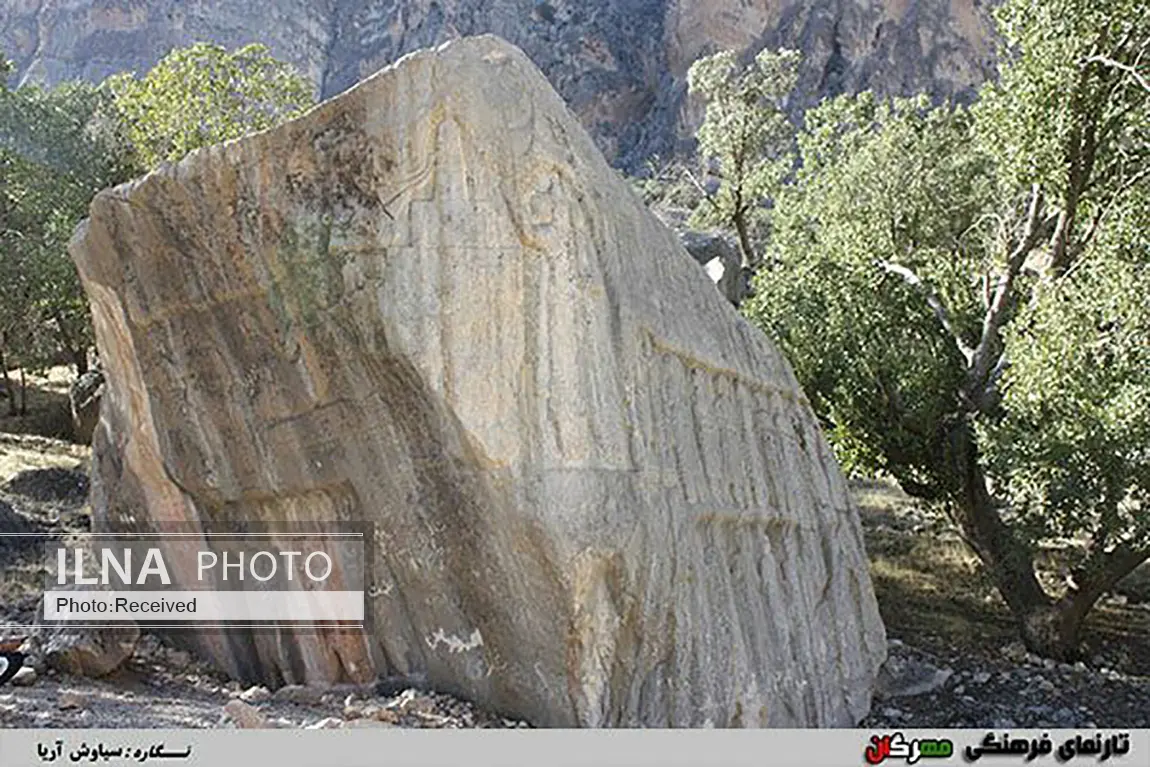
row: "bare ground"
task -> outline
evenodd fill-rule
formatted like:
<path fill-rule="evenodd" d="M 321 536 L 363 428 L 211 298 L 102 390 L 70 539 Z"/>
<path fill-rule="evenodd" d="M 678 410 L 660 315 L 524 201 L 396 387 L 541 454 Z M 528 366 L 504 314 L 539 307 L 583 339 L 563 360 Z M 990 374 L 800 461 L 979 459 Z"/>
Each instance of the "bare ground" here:
<path fill-rule="evenodd" d="M 876 594 L 890 641 L 891 665 L 904 668 L 910 695 L 895 694 L 877 698 L 863 726 L 918 728 L 1080 728 L 1089 727 L 1122 728 L 1150 727 L 1150 573 L 1145 567 L 1102 600 L 1088 619 L 1083 638 L 1087 661 L 1063 665 L 1029 655 L 1018 640 L 1009 611 L 951 525 L 925 510 L 890 485 L 870 483 L 856 486 Z M 1064 575 L 1064 548 L 1054 546 L 1041 558 L 1039 575 L 1053 594 Z"/>

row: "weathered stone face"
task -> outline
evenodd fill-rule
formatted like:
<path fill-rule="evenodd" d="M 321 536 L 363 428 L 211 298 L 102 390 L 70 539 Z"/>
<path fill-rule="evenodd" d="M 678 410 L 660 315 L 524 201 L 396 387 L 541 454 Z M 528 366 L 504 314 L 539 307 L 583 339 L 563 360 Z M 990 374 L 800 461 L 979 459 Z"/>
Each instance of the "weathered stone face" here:
<path fill-rule="evenodd" d="M 211 149 L 97 197 L 71 248 L 90 299 L 107 386 L 95 439 L 94 506 L 102 524 L 125 530 L 167 521 L 369 519 L 375 522 L 373 635 L 302 633 L 287 637 L 201 635 L 198 648 L 234 674 L 265 684 L 358 681 L 381 675 L 423 675 L 438 688 L 547 726 L 844 726 L 864 716 L 886 643 L 868 576 L 859 523 L 844 481 L 784 358 L 707 283 L 707 276 L 610 167 L 546 80 L 519 50 L 496 38 L 482 36 L 412 55 L 289 125 Z"/>

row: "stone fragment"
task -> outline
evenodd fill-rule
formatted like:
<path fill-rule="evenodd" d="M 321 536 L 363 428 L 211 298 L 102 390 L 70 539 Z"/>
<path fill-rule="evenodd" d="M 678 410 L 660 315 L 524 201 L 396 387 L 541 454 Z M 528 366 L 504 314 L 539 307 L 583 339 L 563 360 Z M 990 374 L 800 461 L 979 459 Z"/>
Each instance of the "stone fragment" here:
<path fill-rule="evenodd" d="M 101 398 L 103 394 L 104 380 L 102 372 L 97 369 L 88 371 L 76 379 L 69 388 L 69 400 L 73 429 L 72 437 L 75 442 L 82 444 L 90 444 L 99 415 Z"/>
<path fill-rule="evenodd" d="M 256 729 L 267 728 L 272 726 L 267 717 L 257 708 L 239 699 L 234 699 L 227 702 L 223 708 L 224 714 L 240 729 Z"/>
<path fill-rule="evenodd" d="M 62 624 L 58 627 L 54 627 L 44 641 L 43 657 L 47 666 L 63 673 L 88 677 L 102 677 L 119 668 L 132 654 L 136 642 L 141 634 L 136 624 L 125 624 L 102 629 L 76 628 Z"/>
<path fill-rule="evenodd" d="M 30 686 L 37 681 L 38 675 L 34 668 L 26 666 L 18 670 L 9 682 L 14 686 Z"/>
<path fill-rule="evenodd" d="M 742 268 L 742 261 L 737 246 L 719 233 L 687 230 L 680 233 L 680 240 L 689 254 L 703 267 L 705 272 L 721 293 L 732 305 L 737 306 L 751 294 L 750 273 Z"/>
<path fill-rule="evenodd" d="M 911 659 L 902 659 L 892 655 L 879 671 L 876 687 L 876 695 L 886 699 L 917 696 L 939 689 L 953 676 L 953 670 L 948 668 L 941 669 L 923 661 Z"/>
<path fill-rule="evenodd" d="M 325 688 L 311 685 L 285 685 L 274 692 L 272 696 L 276 701 L 289 702 L 305 705 L 318 705 L 325 693 Z"/>
<path fill-rule="evenodd" d="M 344 722 L 343 728 L 347 729 L 370 728 L 388 728 L 395 727 L 395 725 L 387 722 L 376 719 L 368 719 L 362 718 Z"/>
<path fill-rule="evenodd" d="M 260 686 L 253 686 L 238 694 L 238 699 L 248 703 L 254 704 L 266 701 L 272 698 L 272 693 L 266 687 Z"/>
<path fill-rule="evenodd" d="M 74 690 L 66 689 L 59 691 L 57 699 L 57 707 L 62 710 L 75 709 L 82 709 L 86 707 L 87 703 L 87 698 L 81 692 Z"/>
<path fill-rule="evenodd" d="M 344 726 L 344 721 L 336 717 L 327 717 L 307 726 L 306 729 L 320 730 L 323 729 L 338 729 Z"/>

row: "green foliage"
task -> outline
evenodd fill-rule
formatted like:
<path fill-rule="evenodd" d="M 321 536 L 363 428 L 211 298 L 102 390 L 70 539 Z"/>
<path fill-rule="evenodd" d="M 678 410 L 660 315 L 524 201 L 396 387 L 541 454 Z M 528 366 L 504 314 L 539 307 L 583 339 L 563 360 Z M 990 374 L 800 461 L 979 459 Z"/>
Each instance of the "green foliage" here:
<path fill-rule="evenodd" d="M 846 466 L 857 471 L 885 470 L 928 497 L 951 498 L 965 491 L 948 458 L 950 427 L 966 418 L 981 423 L 980 449 L 1035 535 L 1093 530 L 1101 508 L 1144 508 L 1145 488 L 1132 478 L 1144 475 L 1150 418 L 1146 388 L 1145 330 L 1150 307 L 1134 286 L 1147 275 L 1136 254 L 1147 254 L 1148 90 L 1137 74 L 1150 40 L 1150 24 L 1131 2 L 1101 4 L 1079 0 L 1011 0 L 998 11 L 1008 47 L 999 82 L 988 85 L 971 114 L 949 107 L 930 109 L 924 99 L 881 104 L 869 94 L 835 99 L 809 112 L 798 140 L 802 170 L 776 196 L 767 251 L 777 268 L 760 274 L 748 313 L 782 344 Z M 1038 183 L 1049 205 L 1035 226 L 1046 227 L 1049 245 L 1020 245 L 1026 190 Z M 972 359 L 981 342 L 1001 357 L 1002 380 L 971 381 Z M 1004 265 L 1007 250 L 1032 248 L 1029 271 Z M 978 387 L 991 389 L 1002 383 L 1001 408 L 976 401 Z M 991 316 L 992 293 L 1008 273 L 1003 313 Z M 1064 246 L 1063 267 L 1043 276 L 1042 267 Z"/>
<path fill-rule="evenodd" d="M 1005 351 L 1010 363 L 1003 380 L 1005 420 L 983 422 L 983 447 L 1029 538 L 1086 533 L 1101 546 L 1121 540 L 1150 544 L 1150 310 L 1145 291 L 1150 255 L 1150 20 L 1143 0 L 1098 3 L 1087 0 L 1049 0 L 1039 3 L 1011 1 L 999 9 L 1002 31 L 1012 48 L 998 85 L 987 86 L 978 109 L 981 136 L 997 161 L 1004 184 L 1038 183 L 1056 203 L 1057 227 L 1050 246 L 1051 273 L 1026 298 L 1023 309 L 1005 334 Z"/>
<path fill-rule="evenodd" d="M 989 460 L 1029 538 L 1038 539 L 1084 532 L 1096 540 L 1145 542 L 1150 539 L 1150 339 L 1150 311 L 1147 307 L 1146 286 L 1150 284 L 1150 260 L 1142 249 L 1142 263 L 1098 253 L 1082 263 L 1072 279 L 1052 284 L 1019 318 L 1008 335 L 1008 346 L 1016 353 L 1003 383 L 1007 416 L 1000 422 L 987 422 L 984 442 Z"/>
<path fill-rule="evenodd" d="M 947 424 L 963 416 L 959 396 L 965 363 L 953 336 L 929 307 L 923 288 L 903 276 L 910 272 L 947 302 L 949 326 L 969 345 L 975 342 L 981 306 L 977 275 L 987 259 L 986 197 L 992 181 L 986 157 L 970 147 L 971 119 L 962 109 L 930 109 L 925 99 L 880 103 L 870 93 L 833 99 L 810 111 L 798 139 L 802 168 L 776 199 L 768 255 L 772 268 L 759 273 L 746 313 L 780 342 L 847 470 L 863 473 L 885 470 L 909 485 L 930 488 L 931 495 L 955 491 L 956 483 L 938 457 L 946 450 Z"/>
<path fill-rule="evenodd" d="M 4 85 L 12 67 L 5 61 L 0 68 L 0 294 L 0 352 L 8 363 L 34 368 L 69 359 L 81 367 L 92 339 L 87 306 L 76 271 L 66 251 L 67 242 L 97 191 L 122 182 L 164 160 L 176 160 L 193 149 L 263 129 L 299 113 L 312 104 L 312 86 L 287 65 L 269 56 L 265 47 L 253 44 L 230 53 L 216 46 L 200 44 L 172 52 L 140 81 L 127 74 L 114 76 L 100 86 L 71 82 L 47 89 L 31 86 L 11 89 Z"/>
<path fill-rule="evenodd" d="M 771 197 L 794 164 L 790 153 L 794 130 L 784 110 L 784 101 L 796 84 L 799 53 L 791 50 L 770 51 L 765 49 L 747 66 L 741 65 L 735 52 L 725 51 L 697 60 L 688 71 L 689 92 L 704 98 L 707 102 L 704 120 L 696 134 L 700 158 L 714 166 L 712 173 L 719 181 L 717 190 L 695 209 L 692 224 L 699 227 L 720 226 L 731 228 L 738 233 L 745 261 L 754 263 L 750 235 L 765 213 L 764 203 Z"/>
<path fill-rule="evenodd" d="M 1073 649 L 1078 624 L 1099 595 L 1150 554 L 1150 300 L 1150 29 L 1144 0 L 1006 0 L 997 12 L 1006 43 L 999 80 L 987 85 L 970 113 L 955 107 L 930 108 L 924 99 L 881 104 L 868 94 L 834 99 L 809 112 L 798 142 L 802 169 L 775 195 L 766 250 L 775 268 L 759 273 L 747 314 L 780 342 L 846 467 L 863 472 L 886 470 L 914 494 L 946 502 L 1018 616 L 1037 616 L 1050 605 L 1034 578 L 1030 551 L 1042 538 L 1084 536 L 1090 541 L 1062 618 L 1052 633 L 1041 619 L 1020 621 L 1027 644 L 1063 657 Z"/>
<path fill-rule="evenodd" d="M 1150 308 L 1145 291 L 1150 282 L 1150 184 L 1142 183 L 1125 192 L 1072 270 L 1041 289 L 1008 331 L 1006 345 L 1011 361 L 1003 382 L 1006 417 L 1000 422 L 984 423 L 984 443 L 991 464 L 1032 539 L 1083 531 L 1101 540 L 1150 541 L 1150 331 Z"/>
<path fill-rule="evenodd" d="M 682 159 L 666 160 L 657 157 L 649 160 L 645 167 L 643 175 L 635 177 L 625 177 L 647 206 L 653 209 L 676 210 L 688 213 L 695 210 L 703 200 L 702 194 L 689 179 L 700 174 L 690 161 Z"/>
<path fill-rule="evenodd" d="M 1003 43 L 998 81 L 983 88 L 978 105 L 980 131 L 987 147 L 996 154 L 1004 184 L 1024 188 L 1037 181 L 1052 196 L 1064 197 L 1075 173 L 1107 178 L 1148 161 L 1146 123 L 1147 90 L 1144 79 L 1150 74 L 1150 51 L 1146 51 L 1150 33 L 1150 16 L 1144 0 L 1009 0 L 996 11 Z M 1073 159 L 1081 144 L 1084 157 Z M 1132 74 L 1140 71 L 1143 82 Z"/>
<path fill-rule="evenodd" d="M 80 83 L 66 83 L 51 89 L 28 86 L 15 89 L 0 86 L 0 289 L 5 299 L 0 307 L 0 349 L 8 362 L 32 369 L 57 362 L 62 356 L 82 367 L 91 338 L 85 301 L 76 273 L 65 248 L 75 226 L 85 214 L 91 197 L 100 189 L 127 179 L 132 171 L 122 139 L 117 132 L 109 95 L 97 87 Z"/>
<path fill-rule="evenodd" d="M 220 46 L 198 43 L 169 54 L 140 80 L 126 73 L 110 78 L 107 84 L 127 125 L 127 132 L 145 168 L 153 168 L 165 161 L 176 161 L 194 149 L 218 143 L 271 127 L 304 111 L 314 103 L 314 86 L 290 65 L 271 56 L 264 45 L 252 44 L 231 52 Z"/>

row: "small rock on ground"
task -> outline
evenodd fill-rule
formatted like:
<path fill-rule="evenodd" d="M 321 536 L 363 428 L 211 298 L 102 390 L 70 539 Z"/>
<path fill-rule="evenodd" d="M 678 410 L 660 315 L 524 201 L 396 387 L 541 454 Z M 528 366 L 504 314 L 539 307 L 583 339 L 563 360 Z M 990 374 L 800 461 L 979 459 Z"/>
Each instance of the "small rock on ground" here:
<path fill-rule="evenodd" d="M 258 729 L 270 727 L 269 719 L 255 707 L 239 699 L 233 699 L 224 705 L 224 714 L 240 729 Z"/>

